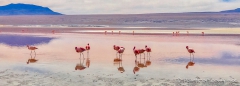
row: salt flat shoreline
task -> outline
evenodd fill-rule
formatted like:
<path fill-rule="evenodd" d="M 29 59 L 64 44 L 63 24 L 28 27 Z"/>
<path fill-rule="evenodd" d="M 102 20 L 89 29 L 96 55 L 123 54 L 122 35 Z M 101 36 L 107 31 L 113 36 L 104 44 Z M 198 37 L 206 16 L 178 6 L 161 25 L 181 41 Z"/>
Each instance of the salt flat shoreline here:
<path fill-rule="evenodd" d="M 133 31 L 134 31 L 134 35 L 173 35 L 173 31 L 175 34 L 177 30 L 178 31 L 180 32 L 179 36 L 202 36 L 202 32 L 204 32 L 204 36 L 240 36 L 240 28 L 197 28 L 193 29 L 175 28 L 137 28 L 116 28 L 112 27 L 108 28 L 44 28 L 40 27 L 36 28 L 28 27 L 0 27 L 0 32 L 4 33 L 5 32 L 26 33 L 53 33 L 54 30 L 54 33 L 70 33 L 89 34 L 105 34 L 105 31 L 107 31 L 106 35 L 117 34 L 119 34 L 119 30 L 120 32 L 120 34 L 128 35 L 133 35 Z M 189 34 L 187 34 L 187 31 L 189 31 Z M 112 32 L 113 30 L 113 34 Z M 25 31 L 22 31 L 23 30 Z M 154 32 L 155 31 L 157 32 Z"/>

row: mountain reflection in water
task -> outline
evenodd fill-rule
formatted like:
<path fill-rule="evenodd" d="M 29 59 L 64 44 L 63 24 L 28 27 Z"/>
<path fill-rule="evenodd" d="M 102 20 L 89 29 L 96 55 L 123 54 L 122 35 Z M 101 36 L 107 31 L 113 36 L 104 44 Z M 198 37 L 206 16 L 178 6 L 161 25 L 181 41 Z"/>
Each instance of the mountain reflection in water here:
<path fill-rule="evenodd" d="M 23 47 L 21 46 L 32 45 L 39 44 L 43 44 L 47 43 L 46 44 L 50 42 L 52 40 L 56 38 L 45 37 L 33 36 L 23 35 L 25 36 L 21 35 L 7 35 L 3 34 L 5 35 L 0 35 L 0 43 L 5 44 L 10 46 Z"/>

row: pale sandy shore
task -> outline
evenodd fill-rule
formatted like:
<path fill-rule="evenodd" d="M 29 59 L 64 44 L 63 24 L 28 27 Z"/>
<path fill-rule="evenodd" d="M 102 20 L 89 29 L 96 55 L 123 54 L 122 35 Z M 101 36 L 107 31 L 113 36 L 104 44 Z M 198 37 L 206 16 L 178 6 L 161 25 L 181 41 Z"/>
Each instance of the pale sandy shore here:
<path fill-rule="evenodd" d="M 4 86 L 74 86 L 78 85 L 87 86 L 210 86 L 240 86 L 240 81 L 239 70 L 240 64 L 240 42 L 238 33 L 235 33 L 238 29 L 227 32 L 224 31 L 216 29 L 220 34 L 222 32 L 226 35 L 215 35 L 207 36 L 195 35 L 188 35 L 173 36 L 169 33 L 164 35 L 139 34 L 135 35 L 125 34 L 112 34 L 110 33 L 106 35 L 104 33 L 96 34 L 98 30 L 94 29 L 90 29 L 96 32 L 92 35 L 87 32 L 77 32 L 80 31 L 89 30 L 89 29 L 84 29 L 68 28 L 67 30 L 59 28 L 39 28 L 41 29 L 31 28 L 0 28 L 1 31 L 0 36 L 0 45 L 1 49 L 0 58 L 0 77 L 1 79 L 0 84 Z M 143 59 L 144 55 L 141 55 L 142 59 L 137 58 L 136 60 L 132 50 L 135 45 L 139 49 L 144 48 L 145 44 L 152 48 L 151 57 L 147 57 Z M 79 53 L 75 52 L 74 47 L 79 46 L 85 47 L 87 43 L 90 43 L 91 49 L 88 54 L 84 52 L 85 59 L 80 58 Z M 113 45 L 118 45 L 126 48 L 122 57 L 122 62 L 114 62 L 114 59 L 117 58 L 116 53 L 113 49 Z M 26 44 L 30 44 L 39 48 L 36 52 L 36 57 L 34 54 L 30 55 L 30 51 L 27 49 Z M 185 46 L 188 46 L 196 51 L 194 60 L 191 60 Z M 31 58 L 35 57 L 38 61 L 34 63 L 25 63 Z M 86 68 L 82 70 L 75 70 L 76 65 L 82 65 Z M 195 64 L 187 69 L 185 68 L 189 61 L 193 61 Z M 123 67 L 125 71 L 122 74 L 118 69 L 119 67 Z M 135 61 L 144 64 L 144 68 L 136 64 Z M 132 72 L 135 67 L 139 67 L 139 71 Z M 103 29 L 103 31 L 108 30 L 117 30 L 112 28 L 108 29 Z M 57 31 L 52 35 L 52 30 Z M 207 32 L 212 30 L 203 30 Z M 20 31 L 24 29 L 24 32 Z"/>

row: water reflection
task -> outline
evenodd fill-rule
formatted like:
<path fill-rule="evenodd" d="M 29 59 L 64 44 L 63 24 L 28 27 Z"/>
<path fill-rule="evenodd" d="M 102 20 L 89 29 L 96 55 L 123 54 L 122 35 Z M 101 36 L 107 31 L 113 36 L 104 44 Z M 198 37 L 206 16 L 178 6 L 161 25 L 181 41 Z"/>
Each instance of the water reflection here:
<path fill-rule="evenodd" d="M 84 70 L 86 68 L 84 64 L 84 62 L 85 58 L 79 58 L 79 60 L 80 62 L 76 64 L 75 70 Z"/>
<path fill-rule="evenodd" d="M 195 62 L 194 64 L 194 56 L 192 60 L 190 56 L 190 61 L 187 63 L 186 68 L 187 70 L 189 66 L 194 66 Z"/>
<path fill-rule="evenodd" d="M 89 68 L 90 67 L 90 63 L 89 52 L 87 52 L 87 58 L 82 57 L 82 59 L 80 55 L 79 61 L 80 62 L 76 64 L 75 69 L 76 70 L 84 70 L 85 68 Z M 85 62 L 85 64 L 83 63 Z M 86 60 L 87 61 L 85 61 L 85 60 Z"/>
<path fill-rule="evenodd" d="M 33 36 L 21 35 L 13 35 L 5 34 L 1 34 L 0 37 L 0 43 L 5 44 L 11 46 L 15 46 L 20 47 L 28 45 L 32 45 L 39 44 L 48 43 L 52 40 L 56 38 L 44 37 Z"/>
<path fill-rule="evenodd" d="M 221 65 L 235 65 L 240 66 L 240 62 L 239 58 L 240 60 L 240 55 L 236 55 L 235 53 L 227 52 L 223 52 L 221 53 L 219 54 L 221 55 L 214 57 L 216 56 L 212 57 L 202 57 L 194 58 L 194 61 L 197 61 L 199 65 L 200 64 L 206 64 Z M 166 62 L 177 63 L 184 63 L 188 62 L 188 63 L 192 61 L 191 59 L 189 62 L 189 58 L 184 57 L 180 57 L 177 59 L 165 59 Z"/>
<path fill-rule="evenodd" d="M 135 61 L 135 67 L 133 68 L 133 72 L 134 74 L 140 70 L 140 67 L 139 69 L 137 62 L 137 58 Z"/>
<path fill-rule="evenodd" d="M 119 59 L 118 57 L 114 59 L 114 65 L 118 65 L 118 71 L 121 73 L 125 72 L 125 70 L 123 66 L 122 65 L 122 60 L 119 56 Z"/>
<path fill-rule="evenodd" d="M 151 64 L 150 58 L 147 57 L 147 62 L 146 61 L 145 57 L 144 59 L 141 58 L 140 59 L 137 59 L 137 58 L 135 59 L 135 67 L 133 68 L 133 73 L 135 74 L 137 72 L 140 70 L 140 68 L 144 68 L 147 67 L 147 63 L 149 65 Z M 143 60 L 143 61 L 142 61 Z"/>
<path fill-rule="evenodd" d="M 146 61 L 145 65 L 146 63 L 146 66 L 150 66 L 151 64 L 150 55 L 148 55 Z"/>
<path fill-rule="evenodd" d="M 34 63 L 38 61 L 39 60 L 35 59 L 36 58 L 36 54 L 35 54 L 33 59 L 32 57 L 33 57 L 31 53 L 30 55 L 30 57 L 27 61 L 27 64 L 32 63 Z"/>

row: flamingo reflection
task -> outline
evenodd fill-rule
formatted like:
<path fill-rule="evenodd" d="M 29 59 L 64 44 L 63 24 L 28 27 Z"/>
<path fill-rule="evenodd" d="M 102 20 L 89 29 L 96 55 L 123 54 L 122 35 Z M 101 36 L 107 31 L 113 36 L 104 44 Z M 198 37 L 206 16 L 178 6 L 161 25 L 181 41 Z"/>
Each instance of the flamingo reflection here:
<path fill-rule="evenodd" d="M 145 63 L 146 66 L 150 66 L 151 64 L 150 56 L 147 56 L 147 59 Z"/>
<path fill-rule="evenodd" d="M 81 58 L 81 56 L 79 60 L 80 62 L 76 64 L 75 69 L 76 70 L 84 70 L 86 68 L 84 64 L 84 62 L 85 58 Z M 87 63 L 86 62 L 86 64 L 87 64 Z"/>
<path fill-rule="evenodd" d="M 32 58 L 32 54 L 30 54 L 31 57 L 28 59 L 27 64 L 32 63 L 34 63 L 38 61 L 39 60 L 35 59 L 36 55 L 35 54 L 34 58 Z"/>
<path fill-rule="evenodd" d="M 147 67 L 145 63 L 145 59 L 144 58 L 144 62 L 141 62 L 142 59 L 139 60 L 141 61 L 136 61 L 138 67 L 142 68 Z"/>
<path fill-rule="evenodd" d="M 137 57 L 135 60 L 135 67 L 133 68 L 133 72 L 134 74 L 140 70 L 140 68 L 144 68 L 150 65 L 151 65 L 150 57 L 149 59 L 147 56 L 147 60 L 146 62 L 144 58 L 143 61 L 144 59 L 143 63 L 141 57 L 138 61 Z"/>
<path fill-rule="evenodd" d="M 118 71 L 121 73 L 125 72 L 125 70 L 123 66 L 122 65 L 122 59 L 120 58 L 115 58 L 114 60 L 114 64 L 118 64 Z"/>
<path fill-rule="evenodd" d="M 136 65 L 138 65 L 136 59 L 135 61 L 135 67 L 133 68 L 133 72 L 134 74 L 140 70 L 140 68 Z"/>
<path fill-rule="evenodd" d="M 192 60 L 190 57 L 190 60 L 186 66 L 186 68 L 187 70 L 189 66 L 194 66 L 195 62 L 194 61 L 194 57 Z"/>
<path fill-rule="evenodd" d="M 89 69 L 90 63 L 90 59 L 88 57 L 86 60 L 86 65 Z"/>

